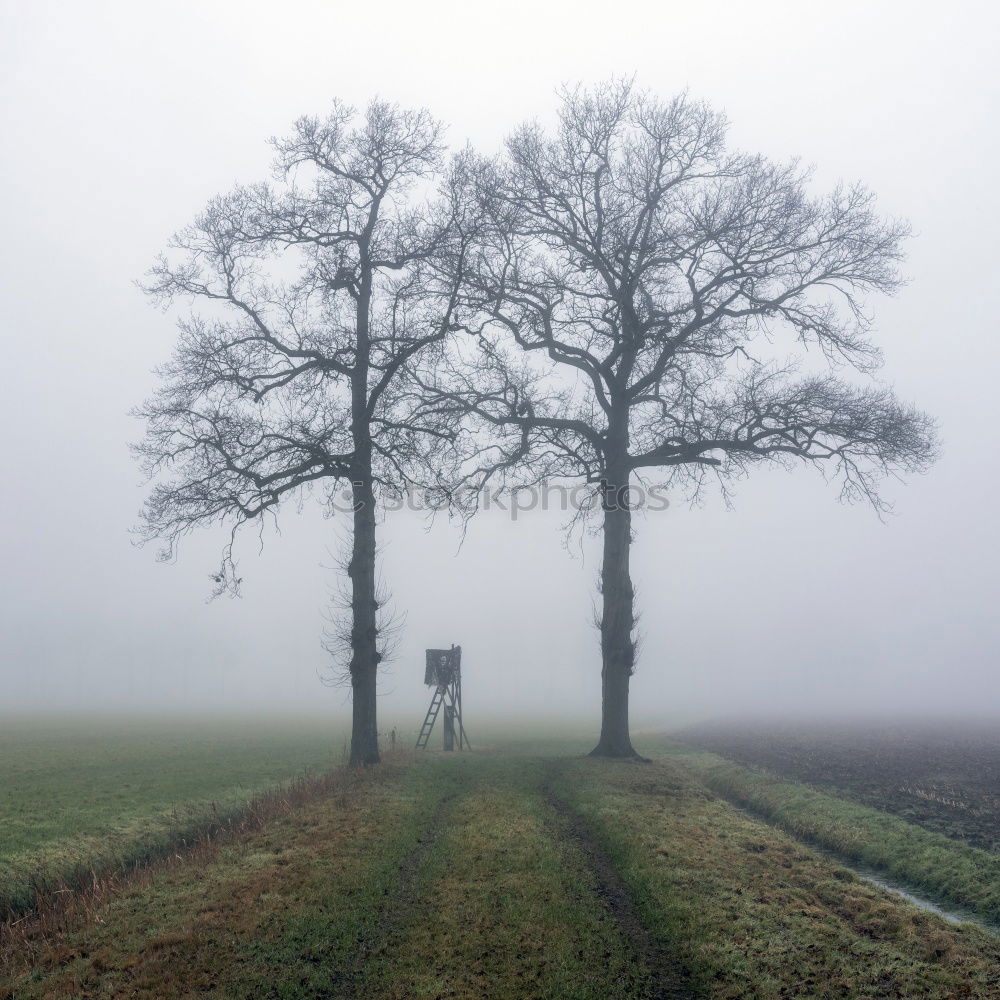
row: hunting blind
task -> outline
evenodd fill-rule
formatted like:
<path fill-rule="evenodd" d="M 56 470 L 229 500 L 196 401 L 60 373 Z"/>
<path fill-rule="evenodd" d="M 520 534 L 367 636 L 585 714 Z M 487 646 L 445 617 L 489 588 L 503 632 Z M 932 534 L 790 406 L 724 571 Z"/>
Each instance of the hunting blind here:
<path fill-rule="evenodd" d="M 454 751 L 457 734 L 459 750 L 470 747 L 464 728 L 462 718 L 461 647 L 453 645 L 450 650 L 436 649 L 426 649 L 425 684 L 434 688 L 430 704 L 416 741 L 416 749 L 426 749 L 439 712 L 444 708 L 443 750 Z"/>

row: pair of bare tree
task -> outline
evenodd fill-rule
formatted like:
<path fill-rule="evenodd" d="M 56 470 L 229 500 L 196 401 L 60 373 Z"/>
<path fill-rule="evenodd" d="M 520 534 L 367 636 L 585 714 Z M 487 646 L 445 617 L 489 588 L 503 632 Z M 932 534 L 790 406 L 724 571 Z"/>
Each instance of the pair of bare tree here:
<path fill-rule="evenodd" d="M 879 483 L 887 473 L 921 470 L 934 457 L 933 423 L 870 378 L 881 359 L 870 339 L 864 295 L 895 290 L 906 226 L 879 218 L 870 193 L 858 185 L 811 198 L 804 170 L 725 150 L 725 120 L 708 107 L 683 97 L 664 103 L 621 82 L 564 93 L 554 134 L 528 124 L 510 136 L 503 155 L 485 160 L 468 151 L 446 163 L 438 124 L 428 115 L 374 102 L 360 118 L 339 104 L 325 120 L 300 119 L 289 139 L 275 142 L 279 184 L 242 188 L 214 201 L 157 265 L 147 287 L 157 297 L 191 296 L 202 305 L 180 323 L 180 342 L 157 395 L 141 410 L 150 430 L 138 451 L 156 482 L 144 511 L 143 532 L 167 540 L 167 551 L 199 524 L 226 523 L 233 529 L 218 577 L 219 589 L 236 586 L 231 543 L 238 528 L 275 510 L 287 496 L 317 486 L 327 500 L 347 482 L 353 497 L 349 643 L 353 708 L 352 763 L 377 762 L 376 675 L 381 656 L 376 585 L 376 513 L 379 500 L 417 483 L 454 496 L 457 486 L 559 477 L 590 483 L 604 523 L 601 577 L 602 723 L 596 755 L 634 756 L 628 725 L 628 688 L 635 665 L 635 611 L 628 561 L 633 535 L 633 486 L 642 481 L 696 497 L 711 475 L 722 486 L 757 463 L 823 462 L 837 474 L 845 498 L 863 498 L 882 510 Z M 824 362 L 811 375 L 775 349 L 783 342 L 786 355 L 812 352 Z M 837 368 L 865 377 L 851 382 Z"/>

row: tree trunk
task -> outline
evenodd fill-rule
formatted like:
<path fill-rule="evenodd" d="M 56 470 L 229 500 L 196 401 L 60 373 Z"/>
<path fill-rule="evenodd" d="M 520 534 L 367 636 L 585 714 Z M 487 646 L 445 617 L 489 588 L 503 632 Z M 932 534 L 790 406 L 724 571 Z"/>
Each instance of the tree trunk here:
<path fill-rule="evenodd" d="M 602 721 L 600 739 L 591 756 L 638 758 L 629 737 L 629 685 L 635 658 L 634 629 L 634 593 L 630 577 L 631 513 L 628 504 L 629 472 L 624 468 L 610 472 L 603 485 L 603 560 L 601 572 L 601 586 L 603 605 L 600 625 L 602 657 Z"/>
<path fill-rule="evenodd" d="M 369 458 L 366 469 L 359 469 L 353 487 L 353 543 L 349 571 L 352 587 L 351 609 L 352 613 L 350 677 L 352 688 L 353 717 L 350 762 L 352 766 L 375 764 L 380 761 L 377 731 L 377 674 L 380 657 L 377 646 L 377 624 L 375 511 Z"/>
<path fill-rule="evenodd" d="M 370 307 L 372 291 L 372 276 L 370 261 L 363 264 L 357 302 L 356 355 L 351 377 L 352 388 L 351 403 L 353 451 L 352 471 L 353 527 L 353 548 L 348 570 L 352 585 L 351 676 L 353 713 L 350 765 L 355 766 L 376 764 L 380 761 L 377 730 L 377 674 L 380 657 L 377 646 L 376 541 L 368 376 L 370 365 Z"/>

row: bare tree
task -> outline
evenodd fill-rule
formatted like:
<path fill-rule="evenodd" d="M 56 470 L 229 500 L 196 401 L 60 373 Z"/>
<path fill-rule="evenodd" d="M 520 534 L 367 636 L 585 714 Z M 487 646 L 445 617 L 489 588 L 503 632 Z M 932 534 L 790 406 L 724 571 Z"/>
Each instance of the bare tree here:
<path fill-rule="evenodd" d="M 182 322 L 174 359 L 161 370 L 162 388 L 139 412 L 148 421 L 147 437 L 137 449 L 148 474 L 157 479 L 143 511 L 142 534 L 166 541 L 165 555 L 171 555 L 181 537 L 200 525 L 227 524 L 231 531 L 217 578 L 218 592 L 238 588 L 232 544 L 240 527 L 275 513 L 285 499 L 319 486 L 327 504 L 346 487 L 350 488 L 353 523 L 352 547 L 346 567 L 349 584 L 349 673 L 353 697 L 352 765 L 377 763 L 376 678 L 381 658 L 376 580 L 376 505 L 381 495 L 402 491 L 422 469 L 432 477 L 437 455 L 453 431 L 422 413 L 409 376 L 419 357 L 438 348 L 448 333 L 454 300 L 440 280 L 430 280 L 447 260 L 449 273 L 459 274 L 464 239 L 453 202 L 446 195 L 430 205 L 424 197 L 442 166 L 441 127 L 424 111 L 409 111 L 375 100 L 361 116 L 338 102 L 326 118 L 300 118 L 289 137 L 276 141 L 276 183 L 239 188 L 212 201 L 194 223 L 180 232 L 152 271 L 146 289 L 160 302 L 191 299 L 196 306 Z"/>
<path fill-rule="evenodd" d="M 479 357 L 461 372 L 466 390 L 445 389 L 441 405 L 473 415 L 499 432 L 501 446 L 555 475 L 580 477 L 592 485 L 603 516 L 603 561 L 600 574 L 603 710 L 597 756 L 634 756 L 628 725 L 628 690 L 636 659 L 634 596 L 629 567 L 635 485 L 652 482 L 696 498 L 712 473 L 721 486 L 758 463 L 817 463 L 834 470 L 844 499 L 861 498 L 884 511 L 879 480 L 887 473 L 921 470 L 934 456 L 934 427 L 928 416 L 898 402 L 887 387 L 870 380 L 880 361 L 862 299 L 867 292 L 894 292 L 906 225 L 880 219 L 864 186 L 838 187 L 824 197 L 810 197 L 806 170 L 726 150 L 724 117 L 685 96 L 664 103 L 615 81 L 592 90 L 565 91 L 554 135 L 527 124 L 509 138 L 504 157 L 482 164 L 474 196 L 491 222 L 463 279 L 463 325 L 479 337 Z M 809 347 L 817 349 L 812 371 L 801 368 Z M 842 378 L 844 368 L 865 380 Z"/>

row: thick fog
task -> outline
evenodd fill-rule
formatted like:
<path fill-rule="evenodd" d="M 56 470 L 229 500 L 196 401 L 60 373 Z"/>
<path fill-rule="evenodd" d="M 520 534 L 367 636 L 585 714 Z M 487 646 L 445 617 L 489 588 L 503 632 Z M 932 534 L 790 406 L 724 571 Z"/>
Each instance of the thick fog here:
<path fill-rule="evenodd" d="M 0 27 L 3 353 L 0 638 L 0 714 L 70 709 L 346 712 L 347 688 L 323 686 L 330 662 L 319 641 L 348 519 L 323 517 L 314 501 L 286 505 L 276 532 L 245 533 L 238 551 L 245 596 L 206 602 L 224 536 L 200 532 L 166 565 L 131 539 L 146 486 L 127 448 L 143 431 L 127 413 L 154 388 L 152 369 L 170 353 L 176 316 L 154 310 L 135 284 L 167 241 L 216 192 L 269 176 L 268 139 L 304 113 L 323 113 L 335 95 L 362 106 L 374 94 L 411 106 L 425 105 L 449 125 L 449 144 L 493 151 L 518 121 L 552 116 L 558 84 L 628 74 L 664 97 L 685 89 L 729 114 L 733 146 L 815 164 L 817 191 L 842 178 L 873 186 L 883 213 L 911 219 L 907 285 L 896 298 L 872 300 L 887 381 L 941 421 L 942 457 L 927 475 L 886 487 L 896 512 L 883 523 L 869 508 L 837 504 L 837 489 L 811 470 L 759 471 L 737 485 L 732 511 L 711 493 L 700 509 L 679 503 L 639 520 L 633 566 L 644 640 L 632 690 L 633 719 L 650 722 L 735 710 L 988 712 L 1000 706 L 995 444 L 993 440 L 1000 356 L 996 312 L 998 13 L 987 3 L 557 3 L 101 3 L 4 3 Z M 593 621 L 598 552 L 593 536 L 563 537 L 564 514 L 492 512 L 471 522 L 464 543 L 459 526 L 398 513 L 381 525 L 382 577 L 405 621 L 397 656 L 383 674 L 384 720 L 414 726 L 424 705 L 422 650 L 428 646 L 463 645 L 466 721 L 503 712 L 598 717 L 600 658 Z"/>

